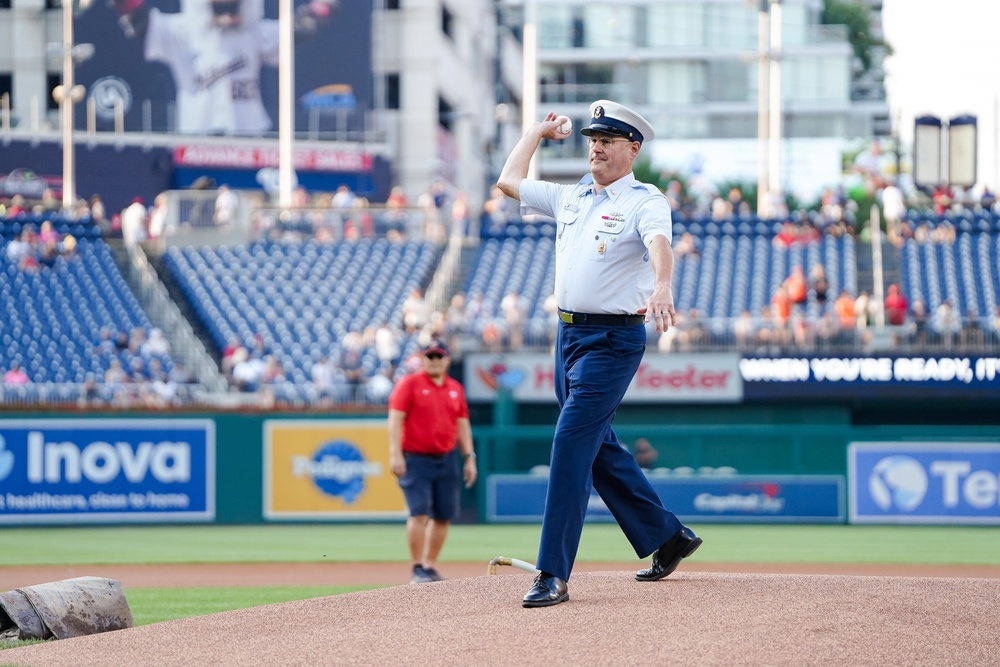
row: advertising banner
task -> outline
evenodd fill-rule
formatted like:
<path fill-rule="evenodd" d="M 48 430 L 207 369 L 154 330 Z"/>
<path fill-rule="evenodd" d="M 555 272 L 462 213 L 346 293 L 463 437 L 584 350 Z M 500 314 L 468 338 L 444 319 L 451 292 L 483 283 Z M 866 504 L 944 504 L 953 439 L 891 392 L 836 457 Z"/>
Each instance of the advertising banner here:
<path fill-rule="evenodd" d="M 941 397 L 1000 396 L 1000 358 L 990 357 L 789 357 L 775 358 L 749 357 L 739 360 L 739 370 L 746 400 L 837 398 L 926 396 L 929 389 Z"/>
<path fill-rule="evenodd" d="M 70 420 L 0 420 L 0 524 L 144 522 L 211 522 L 215 516 L 215 427 L 211 420 L 78 419 Z"/>
<path fill-rule="evenodd" d="M 739 370 L 739 355 L 735 353 L 707 353 L 699 354 L 646 355 L 643 360 L 623 400 L 626 403 L 667 403 L 714 402 L 734 403 L 742 401 L 743 393 Z M 551 354 L 470 354 L 465 356 L 465 385 L 468 399 L 472 401 L 493 401 L 499 389 L 511 390 L 514 399 L 520 402 L 555 402 L 554 385 L 554 360 Z"/>
<path fill-rule="evenodd" d="M 684 521 L 730 523 L 844 523 L 844 477 L 836 475 L 793 476 L 789 475 L 733 475 L 716 477 L 650 477 L 651 484 L 666 507 Z M 492 522 L 541 522 L 548 482 L 547 477 L 535 475 L 490 475 L 487 484 L 487 521 Z M 586 520 L 592 522 L 613 522 L 614 518 L 598 494 L 593 492 L 589 501 Z"/>
<path fill-rule="evenodd" d="M 269 420 L 264 422 L 264 463 L 263 516 L 268 520 L 404 519 L 407 515 L 405 501 L 395 477 L 389 469 L 387 427 L 384 420 L 318 420 L 296 421 Z"/>
<path fill-rule="evenodd" d="M 884 524 L 1000 524 L 1000 443 L 944 442 L 931 443 L 911 442 L 857 442 L 849 444 L 848 451 L 849 523 Z"/>

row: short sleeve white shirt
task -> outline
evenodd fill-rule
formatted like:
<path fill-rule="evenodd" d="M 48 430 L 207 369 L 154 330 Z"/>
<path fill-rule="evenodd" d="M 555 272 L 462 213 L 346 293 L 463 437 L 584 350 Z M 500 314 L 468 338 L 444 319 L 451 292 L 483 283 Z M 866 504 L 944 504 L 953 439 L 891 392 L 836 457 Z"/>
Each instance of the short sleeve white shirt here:
<path fill-rule="evenodd" d="M 522 214 L 541 214 L 555 219 L 557 224 L 555 290 L 557 305 L 564 310 L 586 313 L 634 314 L 644 307 L 653 290 L 655 277 L 647 249 L 655 236 L 664 236 L 669 245 L 672 238 L 671 210 L 667 199 L 655 186 L 638 182 L 631 172 L 595 195 L 592 176 L 588 174 L 574 186 L 525 179 L 519 189 Z"/>

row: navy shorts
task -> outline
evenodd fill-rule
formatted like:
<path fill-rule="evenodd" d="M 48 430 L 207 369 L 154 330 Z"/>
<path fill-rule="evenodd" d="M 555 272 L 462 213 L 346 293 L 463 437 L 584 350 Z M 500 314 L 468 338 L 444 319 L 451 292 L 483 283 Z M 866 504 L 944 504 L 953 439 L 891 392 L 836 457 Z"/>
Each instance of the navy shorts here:
<path fill-rule="evenodd" d="M 460 486 L 456 450 L 441 456 L 426 455 L 403 452 L 407 470 L 406 475 L 399 479 L 399 484 L 404 494 L 411 516 L 429 516 L 434 519 L 443 520 L 452 520 L 458 515 Z"/>

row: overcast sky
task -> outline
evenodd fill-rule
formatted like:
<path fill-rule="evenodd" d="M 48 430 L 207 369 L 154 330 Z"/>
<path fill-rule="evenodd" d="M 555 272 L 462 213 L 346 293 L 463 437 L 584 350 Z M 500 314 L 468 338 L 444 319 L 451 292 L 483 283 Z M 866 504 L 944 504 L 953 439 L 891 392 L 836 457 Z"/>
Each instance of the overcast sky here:
<path fill-rule="evenodd" d="M 1000 101 L 1000 0 L 883 0 L 883 33 L 895 52 L 886 62 L 886 85 L 891 108 L 898 116 L 903 142 L 912 142 L 913 118 L 923 115 L 932 115 L 946 120 L 958 115 L 970 114 L 978 117 L 978 180 L 995 190 L 1000 183 L 1000 167 L 998 163 L 997 106 Z"/>

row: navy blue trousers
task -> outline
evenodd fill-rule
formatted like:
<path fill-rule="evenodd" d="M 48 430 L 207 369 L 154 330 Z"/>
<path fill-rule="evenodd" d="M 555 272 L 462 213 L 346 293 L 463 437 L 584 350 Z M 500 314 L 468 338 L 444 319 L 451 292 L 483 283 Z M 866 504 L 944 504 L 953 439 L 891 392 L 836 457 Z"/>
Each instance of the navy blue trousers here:
<path fill-rule="evenodd" d="M 556 340 L 555 389 L 560 408 L 551 453 L 549 482 L 545 504 L 537 568 L 565 580 L 569 579 L 575 561 L 592 488 L 598 492 L 640 559 L 649 556 L 683 527 L 676 516 L 665 508 L 631 453 L 621 445 L 611 425 L 617 409 L 640 364 L 645 349 L 646 333 L 644 325 L 611 327 L 571 325 L 559 323 Z"/>

